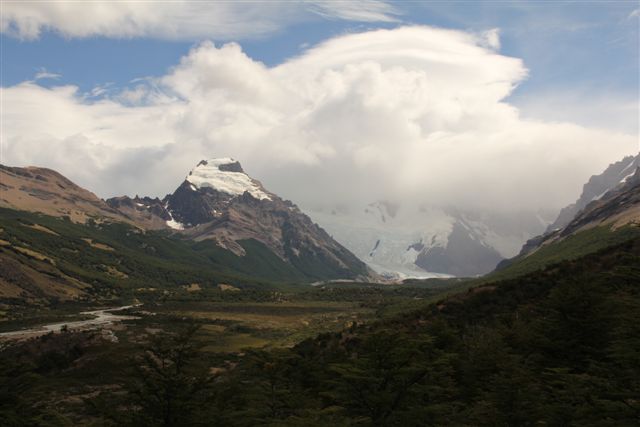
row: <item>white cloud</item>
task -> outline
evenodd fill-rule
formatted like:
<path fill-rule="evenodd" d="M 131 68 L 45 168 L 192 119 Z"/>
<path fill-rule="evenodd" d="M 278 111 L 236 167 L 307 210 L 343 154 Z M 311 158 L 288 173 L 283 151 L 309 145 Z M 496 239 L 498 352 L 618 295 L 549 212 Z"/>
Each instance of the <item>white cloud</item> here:
<path fill-rule="evenodd" d="M 77 1 L 53 0 L 45 2 L 27 1 L 3 2 L 3 12 L 0 18 L 0 31 L 24 39 L 37 39 L 42 31 L 55 31 L 66 37 L 79 37 L 102 36 L 118 38 L 145 37 L 188 40 L 208 38 L 232 40 L 261 36 L 275 32 L 290 23 L 314 19 L 318 15 L 328 18 L 365 22 L 395 22 L 396 11 L 383 1 L 371 0 L 326 2 L 322 1 L 294 2 L 287 1 L 239 2 L 174 1 L 166 2 L 136 1 Z"/>
<path fill-rule="evenodd" d="M 500 30 L 497 28 L 493 28 L 483 33 L 486 41 L 486 46 L 490 48 L 495 50 L 499 50 L 501 46 L 500 39 Z"/>
<path fill-rule="evenodd" d="M 61 74 L 49 72 L 44 68 L 40 68 L 34 77 L 34 80 L 51 79 L 58 80 L 61 76 L 62 78 Z"/>
<path fill-rule="evenodd" d="M 622 94 L 605 94 L 590 90 L 573 90 L 557 87 L 552 90 L 537 91 L 526 96 L 518 96 L 510 101 L 520 109 L 522 117 L 533 117 L 547 121 L 554 122 L 560 121 L 573 123 L 588 127 L 612 130 L 633 135 L 638 135 L 640 130 L 640 107 L 637 94 L 632 93 Z"/>
<path fill-rule="evenodd" d="M 329 18 L 363 22 L 394 22 L 398 21 L 397 16 L 399 12 L 389 4 L 383 1 L 371 0 L 336 0 L 332 1 L 320 1 L 310 2 L 311 10 L 321 16 Z"/>
<path fill-rule="evenodd" d="M 499 210 L 559 207 L 575 199 L 587 178 L 623 156 L 637 151 L 637 134 L 590 128 L 566 122 L 525 119 L 505 100 L 528 74 L 520 59 L 503 56 L 487 46 L 485 36 L 426 27 L 406 27 L 341 36 L 312 48 L 300 56 L 271 68 L 247 56 L 236 43 L 216 46 L 208 41 L 197 46 L 164 76 L 143 81 L 107 99 L 92 101 L 72 86 L 46 88 L 30 82 L 3 89 L 3 102 L 12 109 L 3 109 L 3 162 L 11 164 L 36 164 L 52 167 L 103 196 L 122 194 L 162 195 L 173 190 L 200 158 L 226 156 L 239 158 L 247 171 L 273 191 L 307 207 L 382 199 L 409 199 L 431 204 L 491 208 Z"/>

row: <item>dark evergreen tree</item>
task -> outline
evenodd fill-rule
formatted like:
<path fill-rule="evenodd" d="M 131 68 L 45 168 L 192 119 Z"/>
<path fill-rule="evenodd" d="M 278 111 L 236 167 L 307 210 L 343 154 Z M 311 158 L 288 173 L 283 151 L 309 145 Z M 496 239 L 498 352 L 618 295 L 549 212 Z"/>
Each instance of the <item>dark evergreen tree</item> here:
<path fill-rule="evenodd" d="M 127 385 L 129 402 L 127 414 L 129 424 L 136 425 L 172 427 L 177 426 L 216 425 L 215 418 L 205 418 L 204 414 L 208 400 L 212 393 L 212 378 L 206 365 L 199 364 L 197 359 L 198 351 L 194 338 L 199 326 L 189 325 L 175 335 L 159 334 L 154 336 L 150 345 L 146 347 L 137 361 L 133 377 Z"/>

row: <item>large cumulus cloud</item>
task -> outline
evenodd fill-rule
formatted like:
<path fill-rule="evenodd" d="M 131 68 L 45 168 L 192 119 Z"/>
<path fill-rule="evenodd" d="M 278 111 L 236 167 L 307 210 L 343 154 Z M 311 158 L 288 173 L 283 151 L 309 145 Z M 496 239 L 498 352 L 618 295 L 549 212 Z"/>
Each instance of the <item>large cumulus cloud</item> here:
<path fill-rule="evenodd" d="M 327 41 L 271 69 L 247 56 L 238 44 L 215 45 L 209 41 L 196 46 L 168 73 L 95 101 L 70 86 L 46 88 L 30 81 L 3 89 L 3 162 L 13 164 L 36 164 L 53 167 L 104 196 L 127 194 L 162 195 L 172 190 L 201 157 L 236 156 L 251 174 L 264 182 L 268 188 L 307 207 L 365 202 L 379 199 L 506 210 L 560 207 L 575 198 L 585 180 L 611 162 L 637 150 L 637 135 L 562 123 L 521 118 L 507 99 L 529 72 L 520 59 L 499 55 L 497 31 L 477 34 L 419 26 L 346 35 Z"/>

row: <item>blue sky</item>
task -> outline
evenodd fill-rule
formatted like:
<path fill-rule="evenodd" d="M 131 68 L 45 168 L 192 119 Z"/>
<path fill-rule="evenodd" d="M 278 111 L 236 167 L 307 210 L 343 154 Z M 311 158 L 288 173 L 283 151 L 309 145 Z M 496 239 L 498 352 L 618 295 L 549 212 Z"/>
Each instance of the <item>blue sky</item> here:
<path fill-rule="evenodd" d="M 27 2 L 3 0 L 0 27 L 2 34 L 2 162 L 17 165 L 36 164 L 56 169 L 103 196 L 122 194 L 164 195 L 198 159 L 212 155 L 234 156 L 276 192 L 304 204 L 310 196 L 334 203 L 358 193 L 372 201 L 392 195 L 428 198 L 452 205 L 479 202 L 477 195 L 459 190 L 479 186 L 487 190 L 482 201 L 495 207 L 503 201 L 558 208 L 572 201 L 586 179 L 613 161 L 638 151 L 640 7 L 639 1 L 465 1 L 386 2 L 381 0 L 282 2 L 245 1 L 191 2 Z M 304 186 L 321 186 L 313 194 Z"/>
<path fill-rule="evenodd" d="M 210 38 L 216 42 L 238 41 L 248 55 L 269 65 L 275 65 L 303 51 L 305 47 L 348 32 L 356 32 L 374 28 L 389 28 L 409 24 L 423 24 L 465 30 L 481 31 L 493 28 L 500 28 L 501 52 L 506 55 L 522 58 L 530 71 L 530 76 L 514 96 L 519 99 L 531 92 L 553 90 L 623 94 L 637 93 L 639 85 L 638 66 L 639 33 L 638 16 L 631 16 L 640 6 L 637 1 L 571 2 L 538 1 L 534 2 L 475 1 L 455 2 L 434 1 L 424 2 L 395 2 L 397 23 L 361 22 L 313 17 L 302 22 L 292 22 L 267 35 L 240 37 L 233 39 L 222 37 Z M 110 38 L 95 36 L 84 38 L 68 38 L 54 31 L 45 31 L 36 40 L 24 40 L 3 35 L 2 70 L 2 86 L 8 86 L 32 78 L 42 69 L 62 75 L 56 82 L 41 82 L 47 84 L 67 83 L 79 85 L 82 90 L 89 91 L 95 86 L 111 83 L 121 87 L 136 78 L 159 75 L 178 62 L 199 39 L 183 40 L 162 40 L 155 38 Z"/>

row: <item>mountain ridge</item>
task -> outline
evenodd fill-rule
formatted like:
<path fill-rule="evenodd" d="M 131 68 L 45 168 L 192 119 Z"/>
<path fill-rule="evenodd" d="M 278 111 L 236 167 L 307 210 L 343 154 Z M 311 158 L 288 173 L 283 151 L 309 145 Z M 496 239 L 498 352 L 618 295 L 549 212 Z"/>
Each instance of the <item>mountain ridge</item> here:
<path fill-rule="evenodd" d="M 623 182 L 627 178 L 631 176 L 640 165 L 640 154 L 633 156 L 628 156 L 617 162 L 612 163 L 600 174 L 591 176 L 585 184 L 579 197 L 575 202 L 567 206 L 560 211 L 555 221 L 546 230 L 547 233 L 563 228 L 569 224 L 578 213 L 594 200 L 597 200 L 614 187 Z"/>
<path fill-rule="evenodd" d="M 269 192 L 257 181 L 245 174 L 239 162 L 229 158 L 201 160 L 174 192 L 162 198 L 116 196 L 105 201 L 76 185 L 57 172 L 42 168 L 14 168 L 2 166 L 3 197 L 0 201 L 0 207 L 37 212 L 60 217 L 69 217 L 73 222 L 84 223 L 92 221 L 122 222 L 146 230 L 170 231 L 179 238 L 196 241 L 210 240 L 220 247 L 241 257 L 247 254 L 243 241 L 256 240 L 281 260 L 311 279 L 350 279 L 375 277 L 374 273 L 354 255 L 334 240 L 291 202 L 283 200 L 273 193 Z"/>
<path fill-rule="evenodd" d="M 636 235 L 640 224 L 640 165 L 638 161 L 640 156 L 624 158 L 625 168 L 618 169 L 625 172 L 624 176 L 612 181 L 612 185 L 600 195 L 591 200 L 568 222 L 562 227 L 554 229 L 529 240 L 523 246 L 519 254 L 513 258 L 505 260 L 498 265 L 494 273 L 500 274 L 504 270 L 523 262 L 532 262 L 529 258 L 544 258 L 549 255 L 540 256 L 539 252 L 553 252 L 554 248 L 562 246 L 572 247 L 575 255 L 586 253 L 590 250 L 599 248 L 609 242 L 624 240 L 624 234 Z M 615 162 L 608 170 L 612 167 L 619 168 L 621 162 Z M 558 216 L 558 220 L 564 221 L 563 217 L 568 210 Z M 585 186 L 594 181 L 593 176 Z M 578 202 L 567 207 L 577 206 Z M 587 192 L 583 191 L 581 199 Z M 628 170 L 633 167 L 632 171 Z"/>

